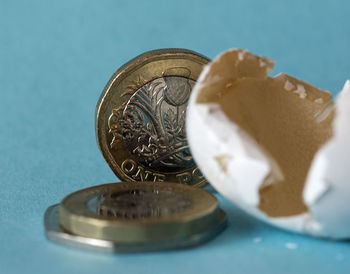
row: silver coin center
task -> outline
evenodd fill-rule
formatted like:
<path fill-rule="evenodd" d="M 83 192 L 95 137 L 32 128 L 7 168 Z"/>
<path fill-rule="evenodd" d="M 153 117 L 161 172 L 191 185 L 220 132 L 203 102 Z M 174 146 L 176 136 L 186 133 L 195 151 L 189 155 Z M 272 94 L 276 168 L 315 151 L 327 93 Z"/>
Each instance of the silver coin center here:
<path fill-rule="evenodd" d="M 132 190 L 113 193 L 99 197 L 97 204 L 97 214 L 102 216 L 113 217 L 120 219 L 134 219 L 157 218 L 168 217 L 176 214 L 190 208 L 192 204 L 191 200 L 182 194 L 169 191 L 155 189 L 151 190 L 143 190 L 136 189 Z"/>
<path fill-rule="evenodd" d="M 184 77 L 169 76 L 156 79 L 149 82 L 137 90 L 130 98 L 125 107 L 121 118 L 119 122 L 124 142 L 139 163 L 146 165 L 155 170 L 167 172 L 175 172 L 194 167 L 195 164 L 191 155 L 187 142 L 185 128 L 185 122 L 187 103 L 195 81 Z"/>

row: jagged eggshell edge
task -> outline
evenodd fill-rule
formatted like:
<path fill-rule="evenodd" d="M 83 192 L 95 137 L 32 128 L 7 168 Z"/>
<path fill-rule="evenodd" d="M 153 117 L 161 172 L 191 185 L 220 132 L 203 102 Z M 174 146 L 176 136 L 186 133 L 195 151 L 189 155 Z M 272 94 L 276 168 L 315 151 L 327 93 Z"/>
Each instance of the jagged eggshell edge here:
<path fill-rule="evenodd" d="M 345 238 L 350 236 L 350 232 L 341 233 L 336 228 L 338 224 L 332 224 L 332 220 L 325 215 L 330 216 L 340 224 L 346 223 L 345 229 L 350 225 L 350 220 L 341 222 L 338 218 L 334 218 L 334 211 L 338 210 L 337 206 L 329 206 L 340 196 L 335 193 L 335 197 L 327 197 L 331 187 L 325 178 L 327 177 L 324 173 L 319 171 L 320 167 L 324 172 L 328 154 L 321 149 L 314 159 L 310 174 L 317 174 L 308 177 L 304 193 L 304 197 L 310 211 L 303 214 L 286 217 L 272 218 L 268 216 L 258 208 L 259 200 L 259 191 L 264 179 L 271 172 L 268 157 L 255 141 L 227 117 L 217 103 L 197 104 L 196 101 L 205 79 L 210 69 L 211 64 L 208 64 L 203 70 L 191 94 L 188 106 L 186 122 L 186 129 L 188 141 L 193 157 L 203 174 L 214 188 L 226 198 L 248 213 L 268 223 L 291 231 L 320 237 Z M 345 207 L 341 208 L 341 215 L 349 216 Z M 334 136 L 327 144 L 325 148 L 336 139 L 337 131 Z M 211 81 L 220 81 L 220 76 L 216 76 Z M 220 54 L 213 62 L 219 60 L 224 54 Z M 350 113 L 350 101 L 347 109 Z M 345 136 L 350 136 L 350 134 L 341 133 Z M 345 201 L 337 203 L 340 206 Z M 336 115 L 335 120 L 339 120 Z M 332 157 L 337 159 L 337 155 Z M 350 151 L 348 154 L 350 159 Z"/>

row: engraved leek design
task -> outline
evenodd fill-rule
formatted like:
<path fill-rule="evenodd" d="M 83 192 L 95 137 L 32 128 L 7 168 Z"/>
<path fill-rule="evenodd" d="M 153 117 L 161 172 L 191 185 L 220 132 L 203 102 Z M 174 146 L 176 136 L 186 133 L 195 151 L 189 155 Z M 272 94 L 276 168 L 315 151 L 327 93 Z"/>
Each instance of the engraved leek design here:
<path fill-rule="evenodd" d="M 186 108 L 184 105 L 187 101 L 191 89 L 191 85 L 187 79 L 176 77 L 167 77 L 154 80 L 145 85 L 141 88 L 134 92 L 127 103 L 116 109 L 114 109 L 109 119 L 109 124 L 110 132 L 114 135 L 111 144 L 112 149 L 119 142 L 123 140 L 131 150 L 134 155 L 138 156 L 138 160 L 145 163 L 151 167 L 186 168 L 192 167 L 194 163 L 187 144 L 185 132 L 185 116 Z"/>

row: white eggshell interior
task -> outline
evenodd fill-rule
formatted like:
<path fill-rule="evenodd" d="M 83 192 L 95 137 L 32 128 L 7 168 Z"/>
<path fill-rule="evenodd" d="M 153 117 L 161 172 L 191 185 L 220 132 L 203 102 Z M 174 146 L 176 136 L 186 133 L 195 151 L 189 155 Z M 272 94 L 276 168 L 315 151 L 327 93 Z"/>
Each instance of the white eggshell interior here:
<path fill-rule="evenodd" d="M 218 104 L 212 103 L 208 104 L 196 103 L 203 84 L 203 80 L 210 69 L 211 63 L 205 67 L 192 92 L 188 105 L 186 126 L 188 140 L 193 157 L 204 175 L 218 192 L 244 210 L 254 216 L 274 225 L 293 231 L 312 235 L 339 239 L 340 238 L 350 238 L 350 184 L 349 180 L 350 170 L 347 166 L 350 161 L 350 82 L 347 82 L 336 103 L 336 115 L 334 121 L 334 135 L 320 150 L 316 155 L 311 166 L 304 189 L 304 199 L 309 211 L 302 214 L 285 217 L 272 218 L 268 216 L 257 207 L 259 203 L 259 190 L 271 169 L 271 161 L 265 151 L 248 135 L 236 124 L 227 117 Z M 220 81 L 219 76 L 211 81 Z"/>

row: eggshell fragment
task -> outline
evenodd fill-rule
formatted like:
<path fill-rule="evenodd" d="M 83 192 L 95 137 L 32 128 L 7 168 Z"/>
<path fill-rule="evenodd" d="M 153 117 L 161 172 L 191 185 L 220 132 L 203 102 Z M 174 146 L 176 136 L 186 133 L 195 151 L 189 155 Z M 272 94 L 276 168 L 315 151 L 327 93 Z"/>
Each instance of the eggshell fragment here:
<path fill-rule="evenodd" d="M 269 77 L 266 73 L 271 72 L 274 62 L 265 57 L 259 57 L 241 49 L 232 49 L 220 55 L 204 69 L 191 94 L 187 114 L 187 135 L 193 157 L 209 182 L 224 196 L 249 213 L 272 224 L 291 230 L 316 236 L 335 238 L 350 238 L 350 203 L 346 197 L 350 195 L 349 172 L 345 165 L 350 161 L 350 146 L 346 139 L 350 134 L 350 81 L 346 84 L 335 105 L 331 94 L 285 74 Z"/>

